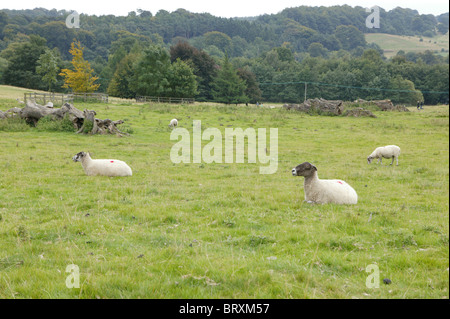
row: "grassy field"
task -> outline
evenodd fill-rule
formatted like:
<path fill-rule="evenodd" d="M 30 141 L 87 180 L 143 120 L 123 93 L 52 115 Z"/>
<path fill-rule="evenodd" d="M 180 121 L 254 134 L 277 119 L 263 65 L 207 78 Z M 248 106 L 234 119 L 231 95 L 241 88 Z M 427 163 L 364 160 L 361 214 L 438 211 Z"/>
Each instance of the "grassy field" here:
<path fill-rule="evenodd" d="M 420 41 L 421 37 L 413 36 L 403 36 L 379 33 L 370 33 L 365 35 L 366 41 L 369 43 L 376 43 L 384 50 L 384 54 L 388 59 L 396 55 L 398 51 L 402 50 L 406 52 L 422 52 L 429 50 L 447 55 L 449 51 L 449 34 L 443 35 L 438 35 L 432 38 L 422 37 L 423 41 Z M 440 52 L 443 48 L 446 52 Z"/>
<path fill-rule="evenodd" d="M 30 93 L 34 92 L 38 93 L 39 92 L 43 93 L 45 91 L 33 90 L 24 88 L 5 85 L 0 85 L 0 98 L 3 102 L 10 103 L 14 103 L 14 106 L 19 106 L 16 100 L 17 98 L 21 100 L 23 100 L 24 97 L 24 93 Z M 5 111 L 4 107 L 3 109 L 4 104 L 2 104 L 2 110 Z"/>
<path fill-rule="evenodd" d="M 427 106 L 420 112 L 412 108 L 410 113 L 375 112 L 378 118 L 355 118 L 311 116 L 281 109 L 208 105 L 135 105 L 131 103 L 75 105 L 80 109 L 96 109 L 98 118 L 125 119 L 131 137 L 77 135 L 69 132 L 48 132 L 18 124 L 10 132 L 0 125 L 0 298 L 440 298 L 449 298 L 449 106 Z M 180 126 L 192 131 L 192 120 L 201 120 L 203 129 L 214 126 L 224 132 L 225 128 L 278 128 L 278 171 L 271 175 L 259 175 L 259 164 L 191 163 L 173 164 L 169 155 L 173 144 L 167 124 L 174 116 L 180 120 Z M 313 162 L 318 168 L 319 178 L 342 178 L 355 188 L 359 196 L 358 205 L 312 205 L 304 203 L 303 178 L 291 176 L 291 168 L 304 161 Z M 133 176 L 126 178 L 87 177 L 79 163 L 72 162 L 71 157 L 79 151 L 91 151 L 94 158 L 114 158 L 126 161 L 133 168 Z M 398 144 L 402 149 L 399 166 L 367 164 L 366 158 L 377 145 Z M 80 273 L 80 288 L 66 288 L 66 266 L 76 264 Z M 380 268 L 380 288 L 368 288 L 366 267 L 376 264 Z M 0 111 L 18 104 L 10 97 L 0 97 Z M 390 285 L 383 284 L 384 277 L 392 280 Z"/>

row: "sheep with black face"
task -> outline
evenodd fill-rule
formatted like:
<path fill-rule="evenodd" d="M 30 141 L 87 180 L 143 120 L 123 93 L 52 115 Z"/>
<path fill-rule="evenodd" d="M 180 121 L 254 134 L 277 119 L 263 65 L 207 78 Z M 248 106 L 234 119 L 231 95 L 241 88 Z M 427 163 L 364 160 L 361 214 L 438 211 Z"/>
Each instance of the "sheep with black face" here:
<path fill-rule="evenodd" d="M 328 204 L 326 203 L 345 204 L 356 204 L 358 199 L 356 191 L 347 183 L 341 180 L 322 180 L 318 178 L 317 169 L 314 165 L 308 162 L 305 162 L 292 169 L 292 176 L 304 176 L 304 183 L 305 201 L 309 203 Z"/>

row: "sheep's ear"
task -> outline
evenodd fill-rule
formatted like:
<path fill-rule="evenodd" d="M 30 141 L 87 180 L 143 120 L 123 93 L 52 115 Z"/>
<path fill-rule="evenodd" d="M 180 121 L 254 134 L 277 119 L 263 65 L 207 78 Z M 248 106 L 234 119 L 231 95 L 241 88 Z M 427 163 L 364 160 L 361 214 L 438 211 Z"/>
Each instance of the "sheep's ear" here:
<path fill-rule="evenodd" d="M 315 165 L 311 164 L 312 168 L 316 171 L 317 171 L 317 169 Z"/>

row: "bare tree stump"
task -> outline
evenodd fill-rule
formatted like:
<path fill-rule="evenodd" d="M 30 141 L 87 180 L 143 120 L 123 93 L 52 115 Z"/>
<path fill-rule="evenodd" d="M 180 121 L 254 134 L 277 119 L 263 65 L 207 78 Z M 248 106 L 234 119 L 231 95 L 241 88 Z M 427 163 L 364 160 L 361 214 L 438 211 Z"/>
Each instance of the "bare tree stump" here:
<path fill-rule="evenodd" d="M 113 121 L 109 119 L 101 120 L 96 118 L 95 122 L 95 126 L 99 134 L 115 134 L 120 137 L 124 135 L 130 135 L 127 133 L 121 132 L 117 127 L 117 125 L 122 124 L 125 122 L 123 120 Z"/>
<path fill-rule="evenodd" d="M 96 112 L 94 111 L 90 111 L 86 109 L 83 112 L 82 116 L 83 120 L 82 125 L 76 133 L 78 134 L 83 133 L 92 133 L 94 132 L 95 118 Z"/>

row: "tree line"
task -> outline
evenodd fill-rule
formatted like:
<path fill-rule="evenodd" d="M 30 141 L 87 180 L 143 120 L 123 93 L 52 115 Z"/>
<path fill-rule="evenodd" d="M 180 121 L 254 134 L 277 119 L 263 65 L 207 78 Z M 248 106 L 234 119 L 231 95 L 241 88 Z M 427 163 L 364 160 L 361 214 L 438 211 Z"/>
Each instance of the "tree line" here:
<path fill-rule="evenodd" d="M 220 18 L 207 13 L 192 13 L 181 8 L 171 13 L 161 9 L 154 15 L 148 11 L 142 10 L 132 11 L 126 16 L 118 16 L 108 15 L 100 16 L 80 14 L 80 29 L 67 29 L 64 22 L 70 11 L 39 8 L 31 10 L 9 10 L 5 9 L 0 11 L 0 40 L 5 41 L 0 44 L 0 51 L 18 36 L 35 34 L 47 39 L 49 47 L 58 47 L 65 59 L 69 58 L 68 53 L 73 37 L 79 40 L 88 48 L 86 53 L 89 60 L 98 56 L 106 59 L 112 44 L 125 33 L 132 34 L 141 40 L 176 44 L 178 37 L 190 40 L 196 39 L 196 48 L 200 43 L 206 47 L 213 45 L 223 50 L 227 46 L 229 56 L 256 56 L 259 49 L 280 46 L 285 42 L 290 42 L 298 53 L 306 50 L 311 43 L 320 43 L 327 49 L 332 51 L 357 47 L 362 41 L 358 33 L 357 39 L 345 38 L 349 30 L 338 30 L 338 26 L 351 26 L 361 33 L 376 32 L 400 35 L 410 35 L 431 36 L 439 32 L 444 34 L 448 31 L 449 17 L 447 12 L 438 16 L 421 14 L 415 10 L 398 7 L 389 11 L 380 8 L 380 28 L 368 29 L 365 24 L 368 14 L 364 8 L 344 6 L 314 7 L 303 6 L 286 9 L 277 14 L 267 14 L 256 17 L 244 18 Z M 227 35 L 230 39 L 220 39 L 220 44 L 204 34 L 215 31 Z"/>
<path fill-rule="evenodd" d="M 0 83 L 32 88 L 59 91 L 74 90 L 67 83 L 67 74 L 74 71 L 74 43 L 91 69 L 89 77 L 98 90 L 119 97 L 132 98 L 138 95 L 181 97 L 193 97 L 201 101 L 216 101 L 226 103 L 255 103 L 259 101 L 286 102 L 298 102 L 304 100 L 305 82 L 309 82 L 307 93 L 308 98 L 318 97 L 349 100 L 358 98 L 369 99 L 391 98 L 396 103 L 414 103 L 420 98 L 431 104 L 448 102 L 448 58 L 429 51 L 422 53 L 400 53 L 388 61 L 376 45 L 368 45 L 361 30 L 367 13 L 360 7 L 339 6 L 335 7 L 303 7 L 287 9 L 276 15 L 266 15 L 250 19 L 231 19 L 217 18 L 207 14 L 194 14 L 181 9 L 171 13 L 160 11 L 154 16 L 148 11 L 131 12 L 125 17 L 80 15 L 81 29 L 68 29 L 63 21 L 69 12 L 43 9 L 0 11 Z M 412 23 L 414 18 L 423 20 L 420 29 L 403 24 L 395 27 L 384 23 L 391 33 L 411 32 L 418 34 L 428 31 L 438 32 L 438 26 L 448 18 L 448 14 L 432 19 L 409 9 L 397 8 L 388 12 L 381 10 L 381 15 L 400 17 Z"/>

